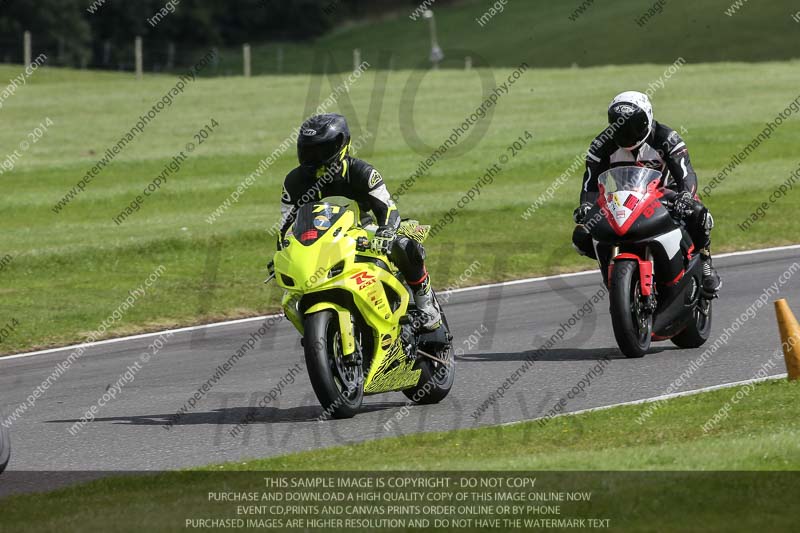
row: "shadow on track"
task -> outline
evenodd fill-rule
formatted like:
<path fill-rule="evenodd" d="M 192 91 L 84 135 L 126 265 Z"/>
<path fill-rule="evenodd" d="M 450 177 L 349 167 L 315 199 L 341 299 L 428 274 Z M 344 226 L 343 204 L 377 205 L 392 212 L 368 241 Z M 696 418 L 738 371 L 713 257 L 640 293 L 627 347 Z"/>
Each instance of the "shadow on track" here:
<path fill-rule="evenodd" d="M 615 359 L 623 360 L 627 358 L 616 348 L 604 348 L 600 349 L 584 348 L 552 348 L 536 359 L 537 362 L 544 361 L 586 361 L 608 359 Z M 457 357 L 458 362 L 501 362 L 516 361 L 523 362 L 535 353 L 535 349 L 522 352 L 508 353 L 483 353 L 467 354 Z M 648 352 L 648 356 L 665 351 L 674 350 L 678 348 L 667 346 L 663 347 L 653 347 Z"/>
<path fill-rule="evenodd" d="M 282 423 L 317 422 L 323 411 L 319 405 L 286 408 L 270 407 L 261 408 L 251 407 L 237 407 L 201 412 L 186 413 L 172 423 L 173 426 L 192 425 L 236 425 L 247 418 L 252 423 Z M 93 422 L 108 422 L 133 425 L 166 425 L 175 417 L 174 413 L 164 414 L 110 417 L 97 417 Z M 365 403 L 359 413 L 366 413 L 402 407 L 406 403 L 400 402 L 383 402 L 379 403 Z M 81 419 L 62 419 L 60 420 L 49 420 L 45 423 L 76 423 Z"/>

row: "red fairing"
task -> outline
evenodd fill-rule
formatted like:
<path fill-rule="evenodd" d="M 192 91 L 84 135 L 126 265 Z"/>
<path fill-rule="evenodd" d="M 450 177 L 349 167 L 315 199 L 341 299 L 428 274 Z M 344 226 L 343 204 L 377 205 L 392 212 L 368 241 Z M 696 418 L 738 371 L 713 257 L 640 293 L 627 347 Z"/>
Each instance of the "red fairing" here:
<path fill-rule="evenodd" d="M 685 269 L 682 269 L 678 275 L 677 274 L 676 278 L 666 284 L 666 286 L 670 286 L 670 287 L 675 285 L 682 279 L 685 274 Z"/>
<path fill-rule="evenodd" d="M 658 182 L 654 181 L 648 185 L 648 189 L 644 196 L 638 202 L 634 204 L 632 210 L 630 205 L 634 202 L 629 202 L 630 196 L 624 205 L 633 212 L 620 227 L 613 215 L 608 208 L 608 201 L 606 197 L 605 189 L 600 183 L 599 188 L 598 204 L 601 208 L 603 214 L 611 227 L 617 235 L 621 236 L 625 234 L 633 224 L 646 210 L 650 209 L 650 214 L 645 215 L 649 218 L 652 214 L 653 203 L 658 201 L 663 195 L 662 191 L 658 189 Z"/>

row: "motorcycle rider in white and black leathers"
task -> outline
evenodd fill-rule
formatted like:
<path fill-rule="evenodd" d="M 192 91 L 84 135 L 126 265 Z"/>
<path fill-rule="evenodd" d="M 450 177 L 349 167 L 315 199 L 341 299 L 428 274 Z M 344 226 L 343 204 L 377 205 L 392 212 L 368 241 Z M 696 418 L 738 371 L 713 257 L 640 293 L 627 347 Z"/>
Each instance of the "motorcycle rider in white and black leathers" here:
<path fill-rule="evenodd" d="M 331 113 L 314 116 L 305 121 L 300 128 L 297 143 L 298 165 L 285 178 L 281 201 L 281 228 L 278 241 L 279 248 L 287 230 L 294 220 L 298 209 L 305 203 L 318 201 L 328 196 L 343 196 L 356 201 L 362 214 L 362 224 L 372 221 L 368 213 L 373 213 L 378 226 L 370 245 L 373 252 L 386 254 L 398 268 L 411 288 L 416 306 L 425 316 L 422 328 L 432 332 L 442 324 L 440 311 L 434 301 L 430 279 L 425 264 L 425 250 L 419 242 L 397 233 L 401 220 L 399 212 L 388 191 L 381 174 L 367 162 L 350 156 L 351 136 L 346 120 L 342 115 Z"/>
<path fill-rule="evenodd" d="M 696 195 L 698 188 L 697 176 L 691 164 L 686 144 L 676 131 L 665 125 L 654 120 L 652 106 L 647 95 L 634 91 L 627 91 L 615 96 L 608 108 L 609 126 L 592 142 L 586 155 L 586 165 L 580 197 L 580 205 L 573 214 L 576 224 L 583 224 L 598 195 L 597 177 L 610 168 L 635 165 L 654 169 L 662 173 L 661 185 L 664 189 L 663 201 L 674 217 L 684 221 L 689 234 L 700 253 L 703 264 L 703 291 L 710 297 L 716 297 L 722 283 L 712 264 L 710 249 L 710 234 L 714 224 L 712 216 Z M 573 242 L 580 253 L 594 258 L 594 251 L 591 239 L 587 232 L 575 231 Z"/>

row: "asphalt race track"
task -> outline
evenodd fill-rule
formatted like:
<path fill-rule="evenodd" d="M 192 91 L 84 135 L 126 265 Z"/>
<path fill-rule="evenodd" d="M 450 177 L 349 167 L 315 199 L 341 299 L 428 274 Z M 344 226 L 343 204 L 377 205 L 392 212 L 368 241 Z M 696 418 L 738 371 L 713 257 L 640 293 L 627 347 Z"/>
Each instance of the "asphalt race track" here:
<path fill-rule="evenodd" d="M 287 321 L 282 320 L 168 430 L 163 426 L 261 324 L 260 320 L 173 334 L 166 344 L 107 405 L 99 409 L 96 419 L 74 435 L 68 430 L 147 349 L 154 336 L 94 346 L 11 426 L 13 452 L 8 470 L 57 471 L 161 470 L 268 456 L 395 435 L 496 424 L 541 417 L 593 368 L 603 369 L 580 394 L 567 400 L 565 412 L 660 396 L 703 350 L 679 350 L 669 343 L 656 343 L 646 358 L 628 360 L 616 349 L 605 299 L 589 312 L 549 351 L 476 420 L 472 414 L 526 358 L 602 288 L 598 273 L 473 289 L 452 293 L 445 308 L 462 354 L 457 361 L 456 387 L 440 405 L 415 407 L 387 431 L 384 427 L 407 401 L 401 392 L 367 397 L 364 411 L 352 420 L 317 421 L 322 411 L 313 394 L 304 368 L 265 408 L 252 410 L 256 418 L 238 437 L 230 436 L 231 429 L 303 359 L 298 336 Z M 727 256 L 715 261 L 724 280 L 723 297 L 715 303 L 713 343 L 750 305 L 783 275 L 779 293 L 800 309 L 800 246 L 780 250 Z M 749 379 L 773 356 L 780 343 L 771 302 L 747 319 L 713 357 L 689 376 L 681 391 Z M 67 356 L 71 348 L 55 352 L 0 360 L 3 421 Z M 781 357 L 770 368 L 771 375 L 786 372 Z M 794 274 L 783 274 L 797 261 Z"/>

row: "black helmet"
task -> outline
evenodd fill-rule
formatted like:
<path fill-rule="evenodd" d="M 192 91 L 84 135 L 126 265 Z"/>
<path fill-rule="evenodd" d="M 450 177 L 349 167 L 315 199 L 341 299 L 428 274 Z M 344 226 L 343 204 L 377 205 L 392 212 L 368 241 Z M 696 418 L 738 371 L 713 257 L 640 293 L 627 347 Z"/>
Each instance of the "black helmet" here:
<path fill-rule="evenodd" d="M 297 144 L 297 152 L 300 165 L 314 168 L 316 170 L 322 167 L 328 167 L 335 162 L 343 160 L 349 153 L 351 136 L 346 120 L 342 115 L 330 113 L 313 116 L 305 121 L 300 128 Z"/>
<path fill-rule="evenodd" d="M 634 91 L 626 91 L 614 98 L 608 108 L 608 116 L 609 128 L 616 144 L 621 148 L 632 150 L 639 147 L 643 143 L 650 133 L 653 121 L 652 106 L 647 95 Z"/>

